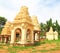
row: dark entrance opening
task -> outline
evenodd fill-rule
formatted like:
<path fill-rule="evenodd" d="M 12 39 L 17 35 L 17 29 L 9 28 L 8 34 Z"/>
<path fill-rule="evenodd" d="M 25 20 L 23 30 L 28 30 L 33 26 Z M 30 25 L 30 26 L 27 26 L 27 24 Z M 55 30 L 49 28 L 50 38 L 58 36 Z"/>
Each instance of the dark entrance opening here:
<path fill-rule="evenodd" d="M 17 42 L 21 41 L 21 29 L 19 28 L 18 27 L 15 31 L 15 39 L 16 37 L 15 41 Z"/>

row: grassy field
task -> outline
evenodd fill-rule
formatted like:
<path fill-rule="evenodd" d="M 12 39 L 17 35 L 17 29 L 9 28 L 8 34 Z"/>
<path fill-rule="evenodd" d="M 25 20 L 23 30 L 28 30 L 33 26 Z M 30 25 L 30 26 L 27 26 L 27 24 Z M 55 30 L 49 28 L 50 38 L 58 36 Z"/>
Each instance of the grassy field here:
<path fill-rule="evenodd" d="M 0 52 L 3 53 L 1 52 L 8 53 L 48 53 L 48 52 L 52 53 L 53 51 L 59 51 L 60 49 L 60 40 L 54 40 L 50 41 L 46 40 L 42 40 L 42 41 L 36 43 L 32 46 L 12 46 L 9 44 L 5 44 L 1 43 L 0 46 Z M 54 52 L 54 53 L 55 53 L 56 52 Z"/>

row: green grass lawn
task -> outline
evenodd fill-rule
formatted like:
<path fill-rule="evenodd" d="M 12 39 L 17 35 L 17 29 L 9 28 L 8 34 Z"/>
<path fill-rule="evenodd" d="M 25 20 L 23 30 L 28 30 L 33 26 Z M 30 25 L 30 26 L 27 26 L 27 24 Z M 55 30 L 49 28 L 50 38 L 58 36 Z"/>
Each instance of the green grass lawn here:
<path fill-rule="evenodd" d="M 51 51 L 60 50 L 60 40 L 52 40 L 50 41 L 46 40 L 42 40 L 44 41 L 37 42 L 32 46 L 10 46 L 10 44 L 5 44 L 1 43 L 0 45 L 0 49 L 8 50 L 8 52 L 13 53 L 17 53 L 18 51 L 22 51 L 30 49 L 32 49 L 31 53 L 42 52 L 42 53 L 45 52 Z M 42 45 L 49 44 L 51 44 L 54 43 L 52 44 L 56 43 L 56 46 L 55 47 L 48 50 L 44 49 L 46 48 L 44 45 L 42 50 L 39 50 L 35 49 Z M 5 48 L 4 49 L 4 47 L 5 47 Z"/>

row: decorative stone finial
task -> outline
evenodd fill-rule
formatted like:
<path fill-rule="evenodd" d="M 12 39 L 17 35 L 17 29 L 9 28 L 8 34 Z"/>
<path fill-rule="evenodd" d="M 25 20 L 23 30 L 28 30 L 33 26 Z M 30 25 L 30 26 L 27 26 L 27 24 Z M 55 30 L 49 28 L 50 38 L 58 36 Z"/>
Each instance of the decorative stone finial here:
<path fill-rule="evenodd" d="M 31 18 L 33 22 L 33 24 L 38 24 L 37 16 L 32 16 L 32 18 Z"/>
<path fill-rule="evenodd" d="M 49 32 L 53 32 L 53 28 L 51 26 Z"/>
<path fill-rule="evenodd" d="M 12 24 L 8 21 L 7 21 L 4 27 L 10 27 L 10 24 Z"/>
<path fill-rule="evenodd" d="M 33 16 L 31 17 L 32 21 L 33 25 L 34 23 L 34 29 L 36 30 L 40 30 L 40 24 L 38 23 L 37 16 Z"/>
<path fill-rule="evenodd" d="M 20 10 L 21 15 L 23 13 L 29 14 L 28 13 L 28 7 L 24 6 L 22 6 Z"/>
<path fill-rule="evenodd" d="M 36 21 L 37 17 L 37 16 L 33 15 L 32 18 L 33 19 L 35 19 Z"/>

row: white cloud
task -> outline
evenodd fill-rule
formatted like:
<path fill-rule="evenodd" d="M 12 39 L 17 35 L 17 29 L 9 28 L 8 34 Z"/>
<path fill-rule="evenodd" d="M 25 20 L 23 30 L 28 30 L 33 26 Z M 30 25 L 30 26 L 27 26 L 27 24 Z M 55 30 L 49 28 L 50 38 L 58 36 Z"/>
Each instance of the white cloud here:
<path fill-rule="evenodd" d="M 6 17 L 8 20 L 12 21 L 13 17 L 15 17 L 16 13 L 15 11 L 11 11 L 2 7 L 0 7 L 0 16 Z"/>
<path fill-rule="evenodd" d="M 39 22 L 46 22 L 51 17 L 53 19 L 54 22 L 57 19 L 59 22 L 60 18 L 59 19 L 60 15 L 59 14 L 60 14 L 60 4 L 59 3 L 56 6 L 55 3 L 57 0 L 10 0 L 8 1 L 9 4 L 7 6 L 6 8 L 4 6 L 0 5 L 0 14 L 1 16 L 5 16 L 8 20 L 13 20 L 15 17 L 17 13 L 20 10 L 20 8 L 22 5 L 25 5 L 28 6 L 30 15 L 35 15 L 38 16 L 38 20 L 39 20 Z M 50 4 L 53 4 L 53 7 L 50 6 L 46 6 Z M 7 8 L 7 7 L 9 7 Z M 7 2 L 7 1 L 6 2 Z M 11 4 L 11 5 L 10 4 Z M 9 9 L 8 9 L 9 8 Z"/>
<path fill-rule="evenodd" d="M 38 7 L 37 13 L 38 11 L 37 16 L 38 14 L 38 20 L 42 22 L 45 22 L 51 18 L 53 19 L 53 22 L 55 22 L 55 20 L 58 20 L 59 24 L 60 22 L 60 14 L 59 16 L 60 12 L 60 4 L 58 3 L 59 4 L 55 5 L 54 4 L 55 4 L 57 4 L 51 1 L 50 4 L 52 2 L 54 6 L 53 7 L 40 4 L 42 5 L 38 6 L 40 5 L 36 6 Z M 41 7 L 40 8 L 40 6 L 41 6 Z"/>

